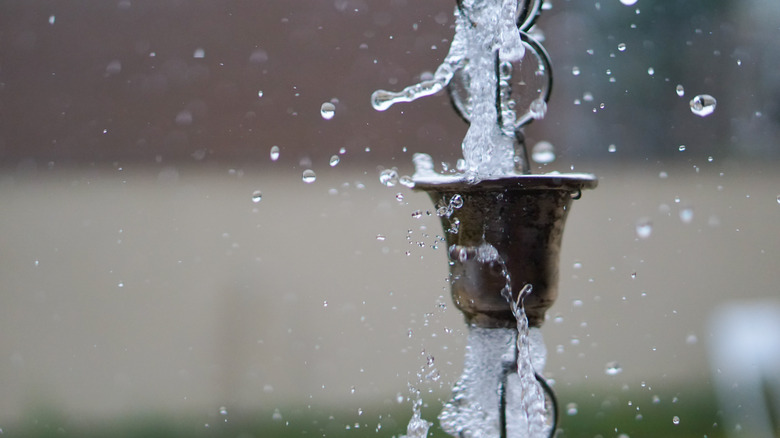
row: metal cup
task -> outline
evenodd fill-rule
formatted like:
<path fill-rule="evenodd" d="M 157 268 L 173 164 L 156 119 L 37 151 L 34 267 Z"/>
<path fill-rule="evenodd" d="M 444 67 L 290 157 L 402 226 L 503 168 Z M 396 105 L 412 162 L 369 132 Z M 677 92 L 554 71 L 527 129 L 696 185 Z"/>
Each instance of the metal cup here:
<path fill-rule="evenodd" d="M 516 301 L 519 291 L 527 284 L 532 284 L 533 292 L 523 301 L 530 327 L 540 327 L 544 320 L 546 310 L 551 307 L 558 295 L 559 255 L 565 222 L 572 200 L 579 198 L 582 190 L 596 188 L 597 180 L 593 175 L 583 174 L 543 175 L 523 175 L 484 180 L 473 184 L 460 180 L 415 180 L 415 190 L 426 192 L 437 206 L 449 249 L 452 297 L 455 304 L 464 314 L 467 324 L 483 328 L 516 327 L 517 321 L 501 291 L 506 287 L 508 274 L 512 296 Z M 494 247 L 499 257 L 491 258 L 480 257 L 479 251 Z"/>

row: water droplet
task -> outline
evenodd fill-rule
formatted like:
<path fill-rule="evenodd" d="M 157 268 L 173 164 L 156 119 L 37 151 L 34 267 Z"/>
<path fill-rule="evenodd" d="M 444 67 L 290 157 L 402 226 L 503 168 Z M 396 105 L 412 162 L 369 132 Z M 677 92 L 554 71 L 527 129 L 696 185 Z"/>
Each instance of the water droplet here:
<path fill-rule="evenodd" d="M 50 15 L 48 19 L 49 24 L 52 25 L 54 24 L 56 19 L 55 15 Z"/>
<path fill-rule="evenodd" d="M 320 112 L 323 119 L 328 120 L 332 119 L 335 115 L 335 105 L 330 102 L 326 102 L 321 105 L 321 107 Z"/>
<path fill-rule="evenodd" d="M 570 416 L 576 415 L 578 412 L 578 405 L 575 403 L 568 403 L 566 408 L 567 410 L 567 414 Z"/>
<path fill-rule="evenodd" d="M 262 192 L 259 190 L 255 190 L 252 194 L 252 202 L 257 203 L 259 203 L 262 199 Z"/>
<path fill-rule="evenodd" d="M 462 196 L 459 194 L 455 194 L 451 199 L 449 205 L 453 208 L 455 209 L 459 209 L 463 207 L 464 202 Z"/>
<path fill-rule="evenodd" d="M 106 74 L 111 75 L 120 73 L 122 69 L 122 66 L 121 61 L 117 60 L 112 60 L 106 67 Z"/>
<path fill-rule="evenodd" d="M 259 98 L 262 98 L 264 94 L 263 90 L 258 90 L 258 93 L 257 94 Z"/>
<path fill-rule="evenodd" d="M 308 184 L 313 183 L 316 179 L 316 175 L 314 171 L 310 169 L 306 169 L 302 174 L 302 180 L 303 182 Z"/>
<path fill-rule="evenodd" d="M 422 215 L 422 211 L 420 210 L 416 210 L 412 212 L 411 216 L 416 219 L 422 218 L 421 217 Z"/>
<path fill-rule="evenodd" d="M 553 145 L 546 141 L 539 141 L 532 149 L 532 160 L 540 164 L 547 164 L 553 162 L 556 158 Z"/>
<path fill-rule="evenodd" d="M 404 197 L 403 193 L 399 193 L 401 192 L 397 193 L 395 197 L 398 202 L 403 202 L 404 198 Z"/>
<path fill-rule="evenodd" d="M 653 76 L 655 72 L 653 67 L 649 67 L 647 70 L 648 75 Z"/>
<path fill-rule="evenodd" d="M 608 375 L 613 376 L 619 374 L 623 371 L 621 367 L 617 362 L 613 361 L 606 364 L 605 373 Z"/>
<path fill-rule="evenodd" d="M 581 73 L 581 71 L 579 67 L 577 66 L 573 66 L 572 69 L 572 74 L 575 76 L 579 76 Z"/>
<path fill-rule="evenodd" d="M 413 188 L 415 184 L 414 184 L 413 180 L 410 176 L 406 175 L 402 176 L 401 176 L 399 180 L 400 184 L 406 187 Z"/>
<path fill-rule="evenodd" d="M 124 287 L 124 283 L 123 282 L 119 282 L 117 286 L 120 288 L 123 288 Z"/>
<path fill-rule="evenodd" d="M 275 421 L 281 421 L 283 417 L 279 409 L 277 407 L 272 414 L 272 419 Z"/>
<path fill-rule="evenodd" d="M 538 120 L 544 118 L 547 110 L 547 105 L 546 101 L 542 98 L 535 99 L 530 105 L 529 110 L 530 114 L 533 118 Z"/>
<path fill-rule="evenodd" d="M 610 144 L 608 147 L 608 152 L 612 153 L 616 152 L 617 149 L 615 144 Z"/>
<path fill-rule="evenodd" d="M 679 151 L 682 152 L 686 150 L 686 146 L 684 145 L 679 145 L 678 148 Z"/>
<path fill-rule="evenodd" d="M 704 94 L 695 96 L 690 102 L 690 107 L 692 112 L 698 116 L 705 117 L 711 115 L 714 111 L 716 107 L 717 103 L 716 99 L 710 95 Z"/>
<path fill-rule="evenodd" d="M 379 241 L 384 241 L 386 240 L 386 236 L 379 234 L 376 237 L 376 239 Z"/>
<path fill-rule="evenodd" d="M 392 187 L 396 185 L 399 181 L 399 177 L 398 173 L 396 169 L 385 169 L 380 172 L 379 179 L 382 184 L 388 187 Z"/>
<path fill-rule="evenodd" d="M 652 233 L 652 223 L 648 218 L 643 218 L 636 222 L 636 231 L 637 237 L 642 238 L 640 239 L 645 239 L 649 238 Z"/>
<path fill-rule="evenodd" d="M 780 204 L 780 195 L 778 195 L 777 198 L 777 203 Z"/>
<path fill-rule="evenodd" d="M 678 425 L 680 422 L 680 418 L 678 416 L 674 416 L 672 420 L 673 424 Z"/>
<path fill-rule="evenodd" d="M 511 62 L 507 61 L 505 61 L 500 63 L 499 68 L 499 79 L 503 80 L 507 80 L 511 79 L 513 67 Z"/>
<path fill-rule="evenodd" d="M 280 148 L 275 145 L 271 147 L 270 152 L 270 159 L 273 161 L 277 161 L 279 157 L 280 153 Z"/>
<path fill-rule="evenodd" d="M 691 333 L 686 337 L 686 343 L 689 345 L 694 345 L 698 342 L 698 338 L 695 334 Z"/>
<path fill-rule="evenodd" d="M 187 110 L 182 110 L 176 115 L 175 119 L 175 123 L 182 126 L 191 125 L 193 121 L 193 116 L 191 112 Z"/>
<path fill-rule="evenodd" d="M 204 58 L 205 56 L 205 50 L 202 48 L 198 48 L 194 51 L 193 56 L 193 58 Z"/>
<path fill-rule="evenodd" d="M 680 97 L 684 96 L 685 93 L 683 85 L 679 84 L 678 83 L 675 90 L 677 95 Z"/>
<path fill-rule="evenodd" d="M 624 43 L 619 43 L 618 48 L 619 51 L 622 52 L 626 50 L 626 44 Z"/>
<path fill-rule="evenodd" d="M 328 302 L 329 301 L 325 300 L 323 302 L 323 307 L 328 307 Z"/>
<path fill-rule="evenodd" d="M 219 409 L 219 414 L 224 416 L 228 414 L 226 407 L 222 406 Z"/>
<path fill-rule="evenodd" d="M 631 6 L 637 3 L 638 0 L 620 0 L 620 1 L 623 5 L 630 6 Z"/>
<path fill-rule="evenodd" d="M 660 402 L 660 397 L 657 395 L 653 395 L 652 399 L 652 403 L 655 404 L 659 404 Z"/>
<path fill-rule="evenodd" d="M 339 164 L 340 160 L 339 156 L 337 155 L 332 155 L 329 161 L 330 166 L 333 167 L 334 167 Z"/>
<path fill-rule="evenodd" d="M 679 216 L 682 222 L 687 224 L 692 222 L 692 221 L 694 217 L 694 212 L 692 207 L 685 207 L 679 210 Z"/>

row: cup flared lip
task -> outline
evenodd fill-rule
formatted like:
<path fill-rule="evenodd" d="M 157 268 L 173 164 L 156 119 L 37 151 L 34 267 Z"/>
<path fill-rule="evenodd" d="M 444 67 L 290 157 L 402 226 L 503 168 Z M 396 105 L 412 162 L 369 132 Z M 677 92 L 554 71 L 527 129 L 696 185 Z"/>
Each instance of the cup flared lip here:
<path fill-rule="evenodd" d="M 587 189 L 595 189 L 599 182 L 595 175 L 587 173 L 558 173 L 554 172 L 545 174 L 531 174 L 509 175 L 488 178 L 471 181 L 463 174 L 444 175 L 436 174 L 421 176 L 415 176 L 413 189 L 417 191 L 438 191 L 442 192 L 455 191 L 468 191 L 523 190 L 562 190 L 569 191 Z"/>

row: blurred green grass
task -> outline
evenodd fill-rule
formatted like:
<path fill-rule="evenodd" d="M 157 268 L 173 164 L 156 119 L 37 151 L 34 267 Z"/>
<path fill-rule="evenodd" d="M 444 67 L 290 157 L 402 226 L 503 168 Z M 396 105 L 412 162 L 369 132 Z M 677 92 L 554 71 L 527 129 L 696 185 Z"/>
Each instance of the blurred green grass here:
<path fill-rule="evenodd" d="M 13 423 L 1 425 L 3 437 L 59 438 L 66 437 L 92 438 L 103 437 L 128 438 L 185 438 L 216 437 L 223 438 L 344 437 L 370 436 L 383 437 L 399 436 L 405 433 L 406 424 L 411 415 L 410 403 L 392 404 L 386 402 L 362 408 L 362 413 L 343 407 L 311 406 L 290 406 L 258 411 L 229 412 L 226 416 L 215 412 L 207 414 L 170 415 L 164 412 L 140 413 L 112 419 L 90 420 L 67 415 L 50 406 L 39 406 L 28 410 L 24 416 Z M 598 392 L 599 387 L 576 390 L 567 389 L 559 391 L 559 423 L 558 438 L 601 437 L 660 437 L 677 438 L 700 437 L 716 438 L 725 437 L 714 395 L 708 388 L 678 388 L 672 391 L 643 391 Z M 423 407 L 423 418 L 434 421 L 442 407 L 437 397 Z M 431 429 L 429 437 L 449 437 L 436 424 Z M 676 425 L 673 417 L 680 418 Z"/>

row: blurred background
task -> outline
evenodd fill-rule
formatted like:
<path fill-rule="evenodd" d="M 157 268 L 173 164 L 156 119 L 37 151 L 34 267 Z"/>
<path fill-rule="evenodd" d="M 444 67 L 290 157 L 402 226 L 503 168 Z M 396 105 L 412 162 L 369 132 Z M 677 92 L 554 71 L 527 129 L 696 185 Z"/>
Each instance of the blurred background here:
<path fill-rule="evenodd" d="M 400 185 L 386 187 L 377 178 L 384 168 L 410 175 L 412 153 L 430 153 L 441 168 L 454 166 L 466 128 L 443 93 L 376 113 L 368 101 L 375 88 L 399 90 L 434 70 L 446 54 L 454 31 L 451 0 L 364 0 L 288 1 L 200 0 L 0 1 L 0 430 L 8 436 L 390 436 L 402 434 L 411 412 L 409 383 L 423 391 L 424 417 L 433 421 L 461 370 L 466 329 L 448 294 L 446 253 L 435 244 L 442 231 L 427 197 Z M 572 170 L 597 174 L 601 185 L 573 204 L 561 257 L 560 297 L 543 328 L 549 355 L 546 372 L 559 395 L 562 436 L 772 436 L 777 433 L 780 404 L 778 280 L 780 276 L 780 51 L 780 3 L 771 0 L 551 1 L 537 23 L 553 61 L 555 81 L 547 116 L 526 129 L 528 147 L 545 140 L 555 146 L 556 161 L 532 166 L 535 172 Z M 715 113 L 703 118 L 691 112 L 689 101 L 701 93 L 717 98 Z M 335 116 L 327 121 L 319 111 L 325 101 L 335 104 Z"/>

